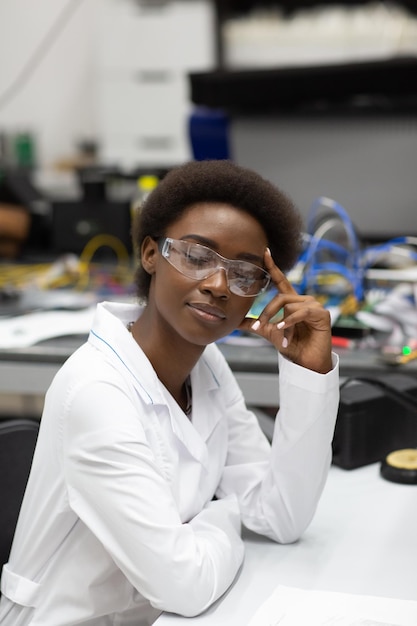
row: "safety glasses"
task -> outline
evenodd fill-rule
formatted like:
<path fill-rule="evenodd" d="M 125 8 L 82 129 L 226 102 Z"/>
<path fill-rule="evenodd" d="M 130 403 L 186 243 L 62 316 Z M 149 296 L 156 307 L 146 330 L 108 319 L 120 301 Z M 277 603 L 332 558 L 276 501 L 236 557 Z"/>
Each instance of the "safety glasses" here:
<path fill-rule="evenodd" d="M 229 260 L 211 249 L 200 244 L 169 238 L 161 238 L 158 242 L 159 249 L 163 257 L 177 270 L 186 277 L 196 280 L 204 280 L 222 269 L 226 272 L 228 289 L 234 294 L 245 297 L 254 297 L 265 291 L 270 283 L 270 275 L 260 267 L 252 263 L 241 260 Z"/>

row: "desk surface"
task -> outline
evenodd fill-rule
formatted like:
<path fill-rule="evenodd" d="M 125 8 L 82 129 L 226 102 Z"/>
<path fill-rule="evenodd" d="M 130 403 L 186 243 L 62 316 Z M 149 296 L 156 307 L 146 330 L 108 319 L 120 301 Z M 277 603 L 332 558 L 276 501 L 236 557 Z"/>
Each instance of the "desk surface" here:
<path fill-rule="evenodd" d="M 369 466 L 349 472 L 332 466 L 326 486 L 313 521 L 298 543 L 287 545 L 280 545 L 250 533 L 245 534 L 246 555 L 244 564 L 237 579 L 231 589 L 205 613 L 194 618 L 186 618 L 164 613 L 156 622 L 156 626 L 188 626 L 192 624 L 220 626 L 242 626 L 248 623 L 260 605 L 267 600 L 278 584 L 298 588 L 417 600 L 416 576 L 417 544 L 417 487 L 390 483 L 379 477 L 379 464 Z"/>
<path fill-rule="evenodd" d="M 87 339 L 85 335 L 80 336 L 76 335 L 50 339 L 29 347 L 10 349 L 0 349 L 0 362 L 31 362 L 61 365 L 71 353 Z M 262 345 L 242 345 L 223 342 L 218 344 L 233 370 L 241 372 L 277 373 L 277 363 L 276 350 L 268 344 Z M 378 352 L 371 349 L 347 349 L 339 348 L 334 350 L 340 355 L 341 376 L 360 376 L 368 374 L 372 371 L 376 373 L 386 373 L 393 370 L 398 371 L 401 366 L 401 371 L 417 373 L 417 359 L 403 366 L 387 365 L 383 360 L 379 359 Z"/>
<path fill-rule="evenodd" d="M 86 335 L 81 336 L 69 336 L 51 339 L 30 347 L 15 349 L 0 349 L 0 414 L 5 394 L 17 396 L 35 396 L 40 400 L 45 393 L 58 369 L 71 353 L 85 341 Z M 279 402 L 277 380 L 276 375 L 278 370 L 276 350 L 270 345 L 249 346 L 220 343 L 219 346 L 231 367 L 244 394 L 247 403 L 252 406 L 265 407 L 277 406 Z M 340 374 L 342 378 L 383 374 L 393 371 L 417 375 L 417 360 L 402 366 L 389 366 L 380 359 L 375 351 L 365 350 L 337 349 L 340 359 Z"/>
<path fill-rule="evenodd" d="M 87 339 L 86 335 L 75 335 L 50 339 L 29 347 L 9 349 L 0 349 L 0 361 L 31 361 L 62 364 L 65 359 Z M 276 351 L 270 344 L 260 345 L 247 345 L 236 343 L 219 342 L 219 347 L 233 368 L 238 371 L 257 371 L 265 373 L 275 373 L 277 369 Z M 365 373 L 371 371 L 386 372 L 391 367 L 378 357 L 378 352 L 371 349 L 354 349 L 336 348 L 335 350 L 340 356 L 344 375 L 350 375 L 359 371 Z M 403 369 L 417 372 L 417 360 L 407 364 Z"/>

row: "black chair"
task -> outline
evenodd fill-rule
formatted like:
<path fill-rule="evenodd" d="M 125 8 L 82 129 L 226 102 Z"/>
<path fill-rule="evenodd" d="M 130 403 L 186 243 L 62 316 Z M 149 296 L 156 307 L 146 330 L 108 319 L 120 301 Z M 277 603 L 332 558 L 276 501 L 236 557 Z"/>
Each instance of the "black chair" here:
<path fill-rule="evenodd" d="M 0 419 L 0 572 L 3 564 L 7 562 L 20 509 L 30 470 L 39 429 L 39 422 L 35 420 L 14 418 L 10 419 Z"/>

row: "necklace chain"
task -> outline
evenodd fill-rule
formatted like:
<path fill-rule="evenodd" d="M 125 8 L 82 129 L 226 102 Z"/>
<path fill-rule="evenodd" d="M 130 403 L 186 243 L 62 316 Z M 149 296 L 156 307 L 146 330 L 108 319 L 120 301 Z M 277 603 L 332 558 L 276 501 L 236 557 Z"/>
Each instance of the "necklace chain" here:
<path fill-rule="evenodd" d="M 186 406 L 184 411 L 188 418 L 191 414 L 192 408 L 192 393 L 191 382 L 190 377 L 187 377 L 187 379 L 185 382 L 186 402 Z"/>

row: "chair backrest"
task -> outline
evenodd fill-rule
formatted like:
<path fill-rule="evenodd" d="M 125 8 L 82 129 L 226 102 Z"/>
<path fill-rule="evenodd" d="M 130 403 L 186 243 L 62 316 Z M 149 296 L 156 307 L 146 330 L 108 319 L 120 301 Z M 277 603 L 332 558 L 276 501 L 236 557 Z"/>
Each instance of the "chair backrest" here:
<path fill-rule="evenodd" d="M 3 564 L 7 562 L 20 509 L 30 470 L 39 429 L 39 422 L 35 420 L 13 418 L 11 419 L 0 419 L 0 572 Z"/>

